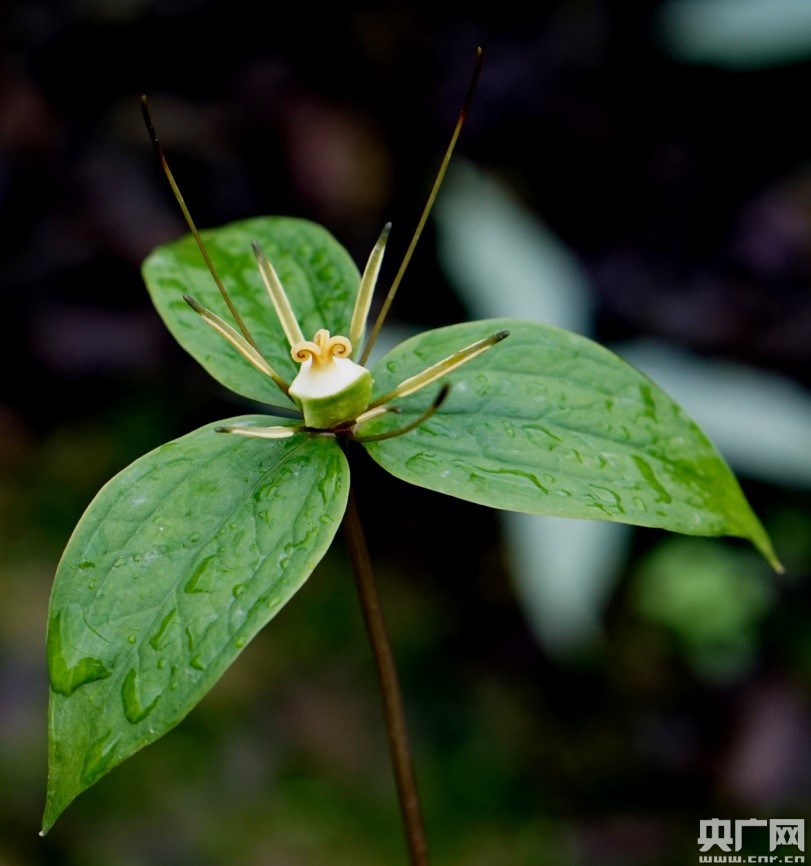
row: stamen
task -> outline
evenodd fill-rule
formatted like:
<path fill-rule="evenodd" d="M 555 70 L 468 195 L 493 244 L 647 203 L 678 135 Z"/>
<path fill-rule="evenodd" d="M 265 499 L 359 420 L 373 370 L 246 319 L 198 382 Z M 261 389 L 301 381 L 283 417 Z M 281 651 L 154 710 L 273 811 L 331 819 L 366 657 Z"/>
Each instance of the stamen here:
<path fill-rule="evenodd" d="M 291 437 L 297 433 L 303 432 L 305 428 L 301 426 L 290 427 L 282 426 L 256 427 L 235 425 L 225 426 L 215 428 L 215 432 L 228 433 L 249 437 L 268 439 L 282 439 Z"/>
<path fill-rule="evenodd" d="M 483 58 L 482 47 L 477 47 L 474 68 L 464 101 L 448 146 L 411 241 L 374 324 L 372 331 L 360 359 L 360 364 L 365 365 L 371 351 L 382 327 L 403 277 L 412 257 L 422 233 L 442 183 L 470 107 L 473 94 L 482 68 Z"/>
<path fill-rule="evenodd" d="M 355 441 L 362 443 L 378 441 L 399 437 L 409 432 L 422 424 L 433 416 L 439 409 L 446 399 L 450 391 L 450 385 L 446 383 L 442 387 L 436 398 L 432 403 L 418 418 L 399 429 L 378 434 L 374 434 L 367 436 L 354 436 Z"/>
<path fill-rule="evenodd" d="M 509 331 L 505 330 L 470 345 L 429 367 L 420 373 L 405 380 L 394 389 L 371 403 L 369 407 L 371 409 L 384 404 L 395 398 L 413 394 L 434 381 L 469 362 L 509 336 Z"/>
<path fill-rule="evenodd" d="M 352 344 L 347 338 L 340 335 L 330 336 L 329 331 L 321 328 L 315 335 L 313 341 L 301 341 L 292 346 L 291 355 L 296 362 L 302 363 L 311 358 L 313 366 L 317 369 L 327 367 L 333 357 L 342 358 L 351 356 Z"/>
<path fill-rule="evenodd" d="M 190 231 L 195 241 L 207 267 L 217 286 L 234 320 L 247 341 L 252 346 L 258 350 L 257 344 L 236 309 L 215 268 L 172 173 L 164 154 L 155 128 L 153 124 L 146 95 L 141 95 L 142 114 L 151 140 L 161 166 Z"/>
<path fill-rule="evenodd" d="M 231 344 L 240 354 L 260 372 L 270 377 L 284 393 L 288 395 L 289 385 L 268 363 L 253 345 L 249 344 L 238 332 L 213 312 L 205 308 L 188 294 L 184 294 L 183 298 L 204 321 Z"/>
<path fill-rule="evenodd" d="M 252 241 L 251 245 L 258 262 L 260 273 L 288 341 L 291 346 L 304 341 L 304 337 L 285 291 L 274 268 L 256 241 Z"/>
<path fill-rule="evenodd" d="M 349 338 L 353 346 L 358 347 L 361 342 L 373 295 L 391 226 L 390 221 L 384 227 L 370 255 L 362 276 L 350 326 Z"/>

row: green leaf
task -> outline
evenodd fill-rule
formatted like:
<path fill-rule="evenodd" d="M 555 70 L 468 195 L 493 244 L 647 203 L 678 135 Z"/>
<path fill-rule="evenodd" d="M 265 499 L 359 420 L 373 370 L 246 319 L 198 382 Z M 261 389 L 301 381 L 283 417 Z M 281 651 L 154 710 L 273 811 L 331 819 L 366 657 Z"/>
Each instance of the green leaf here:
<path fill-rule="evenodd" d="M 507 339 L 447 377 L 452 391 L 438 413 L 417 429 L 400 437 L 365 444 L 370 455 L 393 475 L 420 486 L 496 508 L 565 517 L 606 519 L 695 535 L 732 535 L 749 539 L 775 568 L 780 567 L 765 531 L 748 504 L 732 472 L 697 425 L 650 380 L 609 351 L 583 337 L 551 327 L 511 320 L 489 320 L 447 327 L 424 333 L 401 344 L 374 366 L 375 396 L 387 393 L 401 381 L 471 343 L 503 329 L 512 331 Z M 398 429 L 427 408 L 440 386 L 436 385 L 396 402 L 402 413 L 385 415 L 363 426 L 363 436 Z"/>
<path fill-rule="evenodd" d="M 98 494 L 75 529 L 58 569 L 49 610 L 48 654 L 51 689 L 49 717 L 49 789 L 42 830 L 46 832 L 71 800 L 120 762 L 176 725 L 215 683 L 252 637 L 273 617 L 306 580 L 327 549 L 341 521 L 348 495 L 349 475 L 344 454 L 333 439 L 303 435 L 273 441 L 214 432 L 217 425 L 209 425 L 150 452 L 115 477 Z M 268 417 L 253 415 L 222 422 L 266 426 Z"/>
<path fill-rule="evenodd" d="M 324 228 L 305 220 L 276 217 L 261 217 L 232 223 L 223 227 L 201 232 L 208 252 L 236 308 L 266 360 L 289 384 L 298 370 L 268 294 L 262 282 L 250 241 L 258 241 L 278 273 L 306 339 L 323 327 L 334 333 L 347 334 L 359 285 L 359 272 L 344 248 Z M 241 355 L 199 318 L 183 299 L 184 292 L 236 327 L 191 235 L 156 249 L 144 262 L 143 275 L 157 310 L 176 339 L 216 380 L 239 394 L 264 403 L 278 403 L 285 400 L 275 383 L 250 365 Z"/>

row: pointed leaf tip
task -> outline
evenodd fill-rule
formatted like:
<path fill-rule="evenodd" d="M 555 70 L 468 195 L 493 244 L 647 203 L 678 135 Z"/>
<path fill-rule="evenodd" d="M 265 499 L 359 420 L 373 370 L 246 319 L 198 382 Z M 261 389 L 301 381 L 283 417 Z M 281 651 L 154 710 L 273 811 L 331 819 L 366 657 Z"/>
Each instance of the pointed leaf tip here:
<path fill-rule="evenodd" d="M 416 391 L 398 401 L 402 412 L 399 421 L 386 414 L 370 419 L 363 429 L 365 448 L 381 466 L 407 482 L 492 507 L 562 517 L 600 519 L 666 529 L 692 535 L 730 535 L 748 538 L 778 573 L 782 568 L 764 528 L 750 507 L 729 467 L 694 421 L 653 382 L 611 352 L 586 338 L 552 327 L 520 321 L 490 320 L 441 328 L 409 339 L 380 360 L 372 370 L 376 391 L 387 396 L 395 386 L 473 342 L 509 330 L 510 340 L 446 374 L 452 390 L 442 410 L 404 437 L 390 435 L 425 413 L 430 397 Z"/>

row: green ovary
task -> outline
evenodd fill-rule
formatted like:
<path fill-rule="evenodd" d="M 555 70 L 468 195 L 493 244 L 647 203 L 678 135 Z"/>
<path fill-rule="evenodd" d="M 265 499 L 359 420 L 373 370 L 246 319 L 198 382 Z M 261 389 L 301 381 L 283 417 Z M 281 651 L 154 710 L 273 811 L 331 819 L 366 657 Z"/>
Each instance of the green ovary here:
<path fill-rule="evenodd" d="M 305 426 L 318 429 L 332 429 L 355 419 L 367 408 L 370 401 L 373 382 L 371 375 L 368 370 L 364 370 L 362 375 L 342 391 L 322 397 L 302 397 L 294 393 L 292 386 L 290 392 L 303 411 Z"/>

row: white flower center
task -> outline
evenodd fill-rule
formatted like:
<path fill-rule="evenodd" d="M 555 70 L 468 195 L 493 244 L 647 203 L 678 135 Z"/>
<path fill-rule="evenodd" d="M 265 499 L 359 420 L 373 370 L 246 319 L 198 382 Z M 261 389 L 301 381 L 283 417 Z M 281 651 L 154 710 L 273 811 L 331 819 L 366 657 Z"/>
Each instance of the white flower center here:
<path fill-rule="evenodd" d="M 290 387 L 290 394 L 297 399 L 318 399 L 342 393 L 359 379 L 368 373 L 367 369 L 350 360 L 348 356 L 352 350 L 351 342 L 346 338 L 338 335 L 331 337 L 327 330 L 323 329 L 318 331 L 312 341 L 297 342 L 291 349 L 292 358 L 301 364 L 301 369 Z"/>

